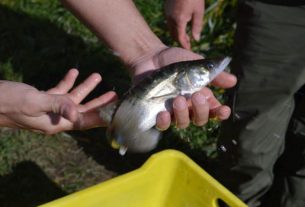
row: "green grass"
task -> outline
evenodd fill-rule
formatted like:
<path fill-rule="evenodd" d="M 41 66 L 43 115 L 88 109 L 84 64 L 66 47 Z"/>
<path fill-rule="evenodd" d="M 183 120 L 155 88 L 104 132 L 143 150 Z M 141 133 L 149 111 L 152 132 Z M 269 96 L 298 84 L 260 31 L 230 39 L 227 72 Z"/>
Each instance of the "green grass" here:
<path fill-rule="evenodd" d="M 0 130 L 0 200 L 1 206 L 32 206 L 43 203 L 84 188 L 139 167 L 147 158 L 150 154 L 166 148 L 175 148 L 183 151 L 198 161 L 202 161 L 204 157 L 216 157 L 216 143 L 219 123 L 211 120 L 208 125 L 200 128 L 192 126 L 185 130 L 178 130 L 174 128 L 166 132 L 158 148 L 152 152 L 147 154 L 136 155 L 131 154 L 123 157 L 119 156 L 116 151 L 111 149 L 104 136 L 104 129 L 96 129 L 83 132 L 63 133 L 53 136 L 48 136 L 37 134 L 22 130 L 14 130 L 4 128 Z M 113 88 L 120 94 L 124 93 L 130 85 L 130 79 L 119 60 L 101 43 L 97 39 L 93 34 L 55 0 L 0 0 L 0 79 L 5 79 L 24 82 L 35 86 L 42 90 L 52 87 L 70 67 L 77 67 L 81 72 L 79 80 L 84 78 L 94 71 L 102 74 L 104 81 L 89 97 L 89 99 Z M 192 43 L 193 50 L 206 56 L 231 55 L 235 25 L 234 16 L 236 1 L 212 0 L 207 0 L 207 10 L 205 20 L 205 25 L 201 41 Z M 135 0 L 136 4 L 155 33 L 168 45 L 179 45 L 170 38 L 163 16 L 163 0 L 148 1 L 144 0 Z M 219 98 L 223 101 L 223 94 L 222 90 L 214 89 Z"/>

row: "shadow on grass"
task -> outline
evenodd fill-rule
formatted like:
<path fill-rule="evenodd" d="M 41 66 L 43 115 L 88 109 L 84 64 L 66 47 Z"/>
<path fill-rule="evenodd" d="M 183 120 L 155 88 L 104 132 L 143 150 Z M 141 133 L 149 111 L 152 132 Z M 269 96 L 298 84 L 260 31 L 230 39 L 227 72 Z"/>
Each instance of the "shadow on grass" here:
<path fill-rule="evenodd" d="M 97 162 L 102 165 L 107 169 L 111 171 L 115 172 L 119 174 L 123 174 L 131 171 L 140 167 L 148 158 L 153 152 L 149 153 L 145 153 L 137 154 L 128 153 L 122 157 L 118 152 L 118 150 L 112 149 L 105 135 L 105 129 L 93 129 L 82 132 L 79 131 L 71 133 L 73 137 L 77 140 L 79 146 L 83 149 L 85 153 L 89 155 Z"/>
<path fill-rule="evenodd" d="M 96 161 L 100 164 L 104 165 L 107 169 L 115 172 L 119 174 L 123 174 L 129 172 L 138 168 L 142 166 L 149 157 L 153 154 L 163 150 L 169 149 L 173 149 L 178 150 L 184 153 L 201 166 L 208 172 L 214 167 L 214 163 L 212 159 L 206 156 L 204 152 L 200 150 L 191 149 L 189 145 L 181 141 L 181 139 L 174 137 L 170 129 L 163 133 L 163 137 L 159 143 L 157 148 L 147 153 L 136 153 L 128 152 L 123 156 L 120 155 L 118 150 L 112 149 L 105 135 L 105 129 L 95 129 L 82 132 L 73 132 L 72 135 L 77 141 L 80 147 Z"/>
<path fill-rule="evenodd" d="M 30 161 L 24 161 L 15 166 L 10 174 L 0 177 L 0 202 L 2 207 L 13 207 L 20 206 L 27 207 L 36 206 L 48 202 L 66 195 L 59 187 L 48 178 L 38 165 Z"/>
<path fill-rule="evenodd" d="M 9 64 L 12 71 L 4 67 L 0 71 L 0 77 L 9 76 L 8 73 L 21 75 L 24 82 L 35 86 L 41 90 L 45 90 L 55 85 L 71 67 L 77 67 L 80 71 L 80 81 L 93 72 L 100 72 L 104 78 L 103 83 L 97 88 L 93 94 L 101 94 L 115 87 L 120 89 L 128 86 L 128 77 L 124 73 L 120 62 L 104 48 L 99 45 L 87 44 L 79 37 L 68 33 L 48 20 L 30 16 L 27 14 L 15 11 L 0 4 L 0 63 L 5 63 Z"/>

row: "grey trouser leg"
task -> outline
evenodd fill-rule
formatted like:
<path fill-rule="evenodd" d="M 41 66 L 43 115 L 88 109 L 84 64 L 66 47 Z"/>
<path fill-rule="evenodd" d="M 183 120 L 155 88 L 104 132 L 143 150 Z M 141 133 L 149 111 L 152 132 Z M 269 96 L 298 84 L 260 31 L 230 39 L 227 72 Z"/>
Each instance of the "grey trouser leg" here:
<path fill-rule="evenodd" d="M 295 106 L 294 94 L 305 84 L 305 6 L 285 6 L 266 4 L 256 1 L 246 1 L 240 4 L 232 68 L 232 72 L 238 76 L 239 80 L 238 85 L 233 90 L 229 91 L 230 98 L 229 103 L 232 108 L 232 117 L 223 124 L 219 141 L 220 157 L 220 163 L 223 168 L 215 175 L 219 180 L 250 206 L 259 206 L 261 197 L 271 188 L 274 180 L 274 166 L 284 151 L 286 134 Z M 305 179 L 304 146 L 299 146 L 304 152 L 290 157 L 301 156 L 302 163 L 297 170 L 301 173 L 298 178 Z M 292 174 L 290 165 L 281 164 L 281 168 L 286 168 Z M 295 136 L 293 133 L 287 137 L 292 143 Z M 301 199 L 305 199 L 305 185 L 302 186 L 303 191 Z M 299 139 L 305 139 L 304 134 L 298 133 Z M 285 163 L 294 162 L 294 160 L 285 160 Z M 282 192 L 288 194 L 289 189 Z M 284 196 L 288 198 L 289 194 Z"/>
<path fill-rule="evenodd" d="M 296 103 L 295 110 L 291 119 L 290 124 L 286 136 L 286 140 L 284 153 L 282 155 L 278 160 L 275 166 L 275 176 L 274 183 L 269 193 L 265 197 L 264 207 L 274 206 L 297 207 L 305 207 L 305 86 L 295 97 Z"/>

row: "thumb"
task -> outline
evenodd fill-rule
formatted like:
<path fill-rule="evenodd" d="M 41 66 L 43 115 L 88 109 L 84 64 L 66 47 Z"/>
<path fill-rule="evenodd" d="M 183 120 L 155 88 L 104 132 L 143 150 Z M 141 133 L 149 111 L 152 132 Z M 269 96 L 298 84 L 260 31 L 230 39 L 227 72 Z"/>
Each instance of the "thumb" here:
<path fill-rule="evenodd" d="M 43 110 L 48 113 L 52 113 L 57 114 L 68 120 L 72 122 L 74 122 L 78 120 L 79 112 L 78 114 L 77 106 L 70 98 L 65 95 L 47 94 L 47 98 L 45 99 L 45 103 L 43 107 Z"/>

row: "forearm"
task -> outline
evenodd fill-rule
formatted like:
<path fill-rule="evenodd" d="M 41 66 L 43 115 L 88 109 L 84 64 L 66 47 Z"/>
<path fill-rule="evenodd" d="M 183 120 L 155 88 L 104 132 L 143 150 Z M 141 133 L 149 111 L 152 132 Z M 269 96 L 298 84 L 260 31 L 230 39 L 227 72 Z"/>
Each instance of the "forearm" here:
<path fill-rule="evenodd" d="M 96 35 L 108 45 L 122 60 L 126 64 L 130 66 L 140 58 L 147 53 L 163 49 L 165 46 L 151 30 L 131 0 L 61 0 L 65 5 L 89 27 L 94 31 Z"/>
<path fill-rule="evenodd" d="M 1 119 L 5 114 L 12 113 L 13 113 L 20 107 L 15 105 L 17 102 L 19 105 L 19 100 L 16 100 L 14 93 L 15 82 L 3 80 L 0 80 L 0 111 Z"/>
<path fill-rule="evenodd" d="M 16 96 L 15 98 L 14 94 L 14 90 L 15 86 L 14 87 L 14 82 L 4 80 L 0 80 L 0 127 L 16 127 L 17 125 L 10 119 L 8 114 L 11 114 L 16 112 L 20 108 L 19 105 L 16 105 L 16 102 L 19 103 L 21 101 L 16 101 Z"/>

